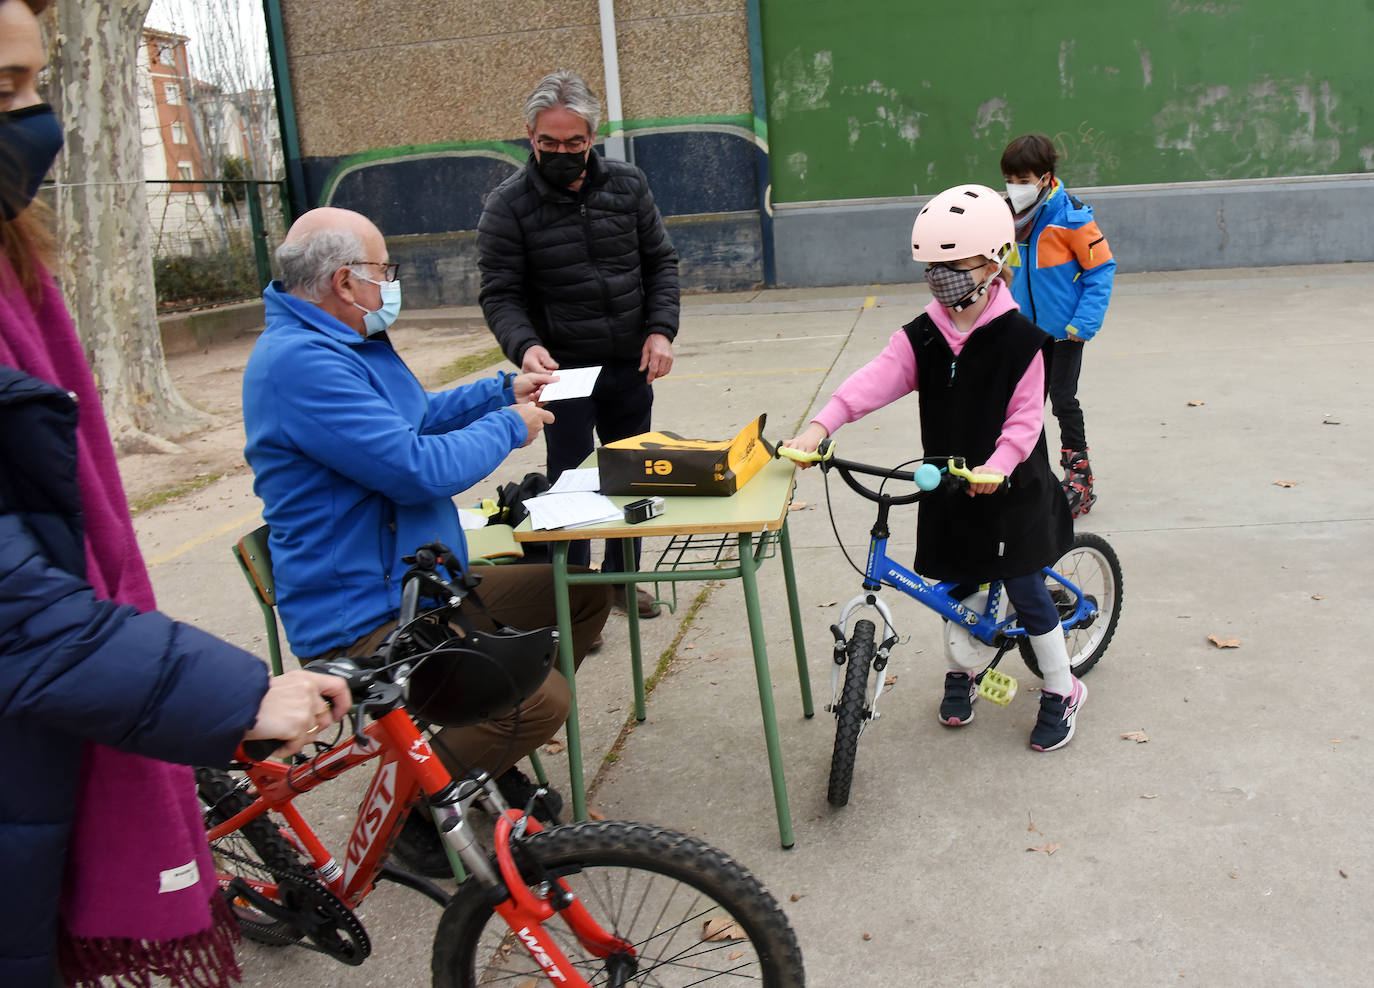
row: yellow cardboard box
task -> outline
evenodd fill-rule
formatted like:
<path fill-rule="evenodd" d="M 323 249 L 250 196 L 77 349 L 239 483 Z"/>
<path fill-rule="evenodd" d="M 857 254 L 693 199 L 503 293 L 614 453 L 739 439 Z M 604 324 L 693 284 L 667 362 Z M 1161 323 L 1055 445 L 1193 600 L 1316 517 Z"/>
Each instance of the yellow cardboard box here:
<path fill-rule="evenodd" d="M 719 441 L 688 439 L 670 432 L 648 432 L 601 446 L 598 450 L 601 490 L 605 494 L 729 496 L 744 486 L 773 456 L 773 449 L 761 435 L 767 415 L 761 415 L 732 439 Z"/>

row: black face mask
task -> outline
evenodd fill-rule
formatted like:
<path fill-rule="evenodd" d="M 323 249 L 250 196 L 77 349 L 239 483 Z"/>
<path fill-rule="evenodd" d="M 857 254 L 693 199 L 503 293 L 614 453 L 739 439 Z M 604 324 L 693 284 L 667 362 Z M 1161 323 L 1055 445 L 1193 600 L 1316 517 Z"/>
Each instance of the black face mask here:
<path fill-rule="evenodd" d="M 541 176 L 556 188 L 565 189 L 580 176 L 586 167 L 588 152 L 550 152 L 540 151 L 537 166 Z"/>
<path fill-rule="evenodd" d="M 6 220 L 12 220 L 30 204 L 63 145 L 62 131 L 51 106 L 45 102 L 17 110 L 0 112 L 0 187 L 5 198 L 0 207 Z"/>

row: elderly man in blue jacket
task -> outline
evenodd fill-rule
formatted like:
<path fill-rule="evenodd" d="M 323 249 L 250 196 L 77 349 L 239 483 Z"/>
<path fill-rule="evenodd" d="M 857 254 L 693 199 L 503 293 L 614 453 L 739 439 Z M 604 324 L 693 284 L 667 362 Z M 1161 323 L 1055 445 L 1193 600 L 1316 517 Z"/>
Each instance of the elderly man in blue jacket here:
<path fill-rule="evenodd" d="M 243 389 L 246 450 L 269 527 L 279 612 L 293 652 L 301 658 L 373 653 L 395 626 L 405 565 L 401 559 L 426 542 L 443 541 L 467 565 L 466 547 L 453 497 L 485 478 L 514 450 L 533 441 L 553 416 L 535 403 L 549 373 L 504 374 L 437 393 L 426 393 L 393 347 L 386 332 L 400 310 L 400 281 L 379 228 L 359 213 L 326 206 L 300 216 L 275 254 L 281 278 L 265 289 L 266 327 L 246 366 Z M 451 771 L 460 774 L 476 767 L 492 772 L 508 800 L 524 804 L 531 785 L 513 764 L 549 738 L 565 719 L 571 702 L 568 685 L 556 670 L 514 717 L 438 733 L 435 749 Z M 551 566 L 521 565 L 486 569 L 479 593 L 493 619 L 525 630 L 556 623 Z M 611 609 L 607 587 L 581 587 L 571 593 L 574 651 L 579 662 L 591 646 Z M 418 871 L 448 873 L 431 826 L 406 830 L 423 848 L 401 841 L 402 856 Z M 490 627 L 491 619 L 474 611 L 473 624 Z"/>

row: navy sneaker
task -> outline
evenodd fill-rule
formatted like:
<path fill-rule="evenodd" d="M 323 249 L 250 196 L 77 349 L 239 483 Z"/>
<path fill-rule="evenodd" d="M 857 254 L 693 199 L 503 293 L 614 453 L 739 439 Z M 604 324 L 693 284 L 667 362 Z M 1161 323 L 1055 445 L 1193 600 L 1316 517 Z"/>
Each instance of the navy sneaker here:
<path fill-rule="evenodd" d="M 1042 689 L 1039 716 L 1030 738 L 1030 747 L 1039 751 L 1052 751 L 1067 745 L 1074 735 L 1077 714 L 1087 696 L 1086 686 L 1075 677 L 1070 694 L 1065 696 Z"/>
<path fill-rule="evenodd" d="M 944 697 L 939 710 L 939 718 L 942 725 L 954 727 L 963 726 L 971 722 L 974 717 L 972 706 L 976 696 L 978 684 L 974 676 L 967 673 L 950 671 L 946 675 L 945 680 Z"/>

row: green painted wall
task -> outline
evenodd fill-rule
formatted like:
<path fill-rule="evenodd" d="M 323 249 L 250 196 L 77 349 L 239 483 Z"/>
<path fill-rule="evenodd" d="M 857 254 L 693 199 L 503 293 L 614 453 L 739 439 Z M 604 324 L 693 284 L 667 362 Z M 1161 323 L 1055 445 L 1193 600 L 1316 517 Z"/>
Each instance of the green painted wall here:
<path fill-rule="evenodd" d="M 999 155 L 1009 138 L 1032 131 L 1051 135 L 1063 156 L 1060 172 L 1071 186 L 1105 185 L 1371 172 L 1374 162 L 1374 0 L 1324 0 L 1308 5 L 1281 0 L 1024 0 L 980 4 L 901 0 L 761 0 L 774 203 L 926 194 L 970 180 L 1000 187 Z"/>

